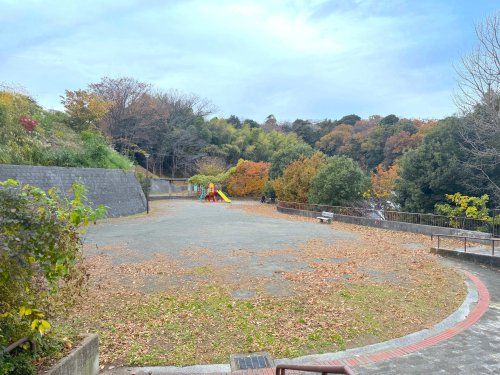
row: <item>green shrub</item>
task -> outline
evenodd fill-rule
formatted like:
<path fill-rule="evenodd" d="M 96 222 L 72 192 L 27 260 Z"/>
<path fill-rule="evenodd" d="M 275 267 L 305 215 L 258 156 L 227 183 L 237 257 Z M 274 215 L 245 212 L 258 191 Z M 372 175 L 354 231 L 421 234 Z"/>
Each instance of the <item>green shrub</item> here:
<path fill-rule="evenodd" d="M 96 129 L 77 132 L 68 127 L 69 120 L 68 115 L 62 112 L 51 112 L 43 110 L 31 99 L 24 95 L 11 92 L 0 91 L 0 163 L 74 167 L 87 167 L 129 169 L 133 166 L 130 160 L 113 149 L 104 135 Z M 23 118 L 36 123 L 35 129 L 27 130 L 19 120 Z"/>
<path fill-rule="evenodd" d="M 336 156 L 329 158 L 328 163 L 319 170 L 316 176 L 312 179 L 309 194 L 309 203 L 331 205 L 347 205 L 361 198 L 363 193 L 368 190 L 370 183 L 369 177 L 365 174 L 359 166 L 353 159 L 343 156 Z"/>
<path fill-rule="evenodd" d="M 136 171 L 135 175 L 139 183 L 140 184 L 144 194 L 147 196 L 148 196 L 151 186 L 151 178 L 150 178 L 143 173 L 137 172 Z"/>
<path fill-rule="evenodd" d="M 270 161 L 271 165 L 269 171 L 269 176 L 272 180 L 277 178 L 281 176 L 286 167 L 291 163 L 301 157 L 308 157 L 312 155 L 314 151 L 310 145 L 303 143 L 298 143 L 289 145 L 285 148 L 278 150 L 280 151 L 275 152 Z"/>
<path fill-rule="evenodd" d="M 215 176 L 204 175 L 200 174 L 195 175 L 189 178 L 188 182 L 204 187 L 208 187 L 209 183 L 220 184 L 224 186 L 229 179 L 236 171 L 236 166 L 230 168 L 226 171 Z"/>
<path fill-rule="evenodd" d="M 272 181 L 267 181 L 262 190 L 262 194 L 268 198 L 275 199 L 276 197 L 276 193 L 271 182 Z"/>
<path fill-rule="evenodd" d="M 33 375 L 37 373 L 36 368 L 33 362 L 33 358 L 30 354 L 26 352 L 22 352 L 14 355 L 4 354 L 0 353 L 0 375 Z"/>
<path fill-rule="evenodd" d="M 21 185 L 15 180 L 0 181 L 0 353 L 10 343 L 27 336 L 40 342 L 51 326 L 48 320 L 53 313 L 50 304 L 50 297 L 56 293 L 60 287 L 71 280 L 81 249 L 80 228 L 105 215 L 105 209 L 102 205 L 95 210 L 86 205 L 85 189 L 83 185 L 74 183 L 71 192 L 73 198 L 60 198 L 53 188 L 46 193 L 42 189 L 28 185 Z M 0 374 L 5 370 L 1 365 Z"/>

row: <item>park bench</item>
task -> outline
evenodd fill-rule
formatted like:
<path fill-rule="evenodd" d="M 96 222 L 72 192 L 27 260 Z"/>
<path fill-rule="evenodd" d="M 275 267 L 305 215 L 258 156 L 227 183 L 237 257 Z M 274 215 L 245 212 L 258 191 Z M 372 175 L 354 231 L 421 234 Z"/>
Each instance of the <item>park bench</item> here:
<path fill-rule="evenodd" d="M 331 223 L 334 214 L 330 212 L 323 211 L 321 214 L 322 215 L 316 218 L 322 223 L 326 222 L 327 223 Z"/>

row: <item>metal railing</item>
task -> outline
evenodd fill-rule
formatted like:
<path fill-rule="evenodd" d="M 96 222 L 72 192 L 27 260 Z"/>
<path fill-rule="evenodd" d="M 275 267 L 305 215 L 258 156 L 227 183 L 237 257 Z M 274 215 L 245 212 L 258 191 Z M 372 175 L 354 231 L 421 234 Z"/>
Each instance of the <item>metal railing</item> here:
<path fill-rule="evenodd" d="M 317 212 L 327 211 L 335 214 L 358 217 L 362 217 L 374 219 L 425 225 L 450 228 L 489 233 L 494 237 L 500 234 L 500 219 L 493 220 L 493 222 L 484 220 L 462 217 L 450 217 L 442 215 L 405 212 L 380 209 L 381 210 L 367 208 L 321 205 L 305 203 L 278 201 L 278 207 L 296 209 Z"/>
<path fill-rule="evenodd" d="M 437 237 L 437 250 L 441 250 L 441 238 L 449 238 L 457 240 L 462 240 L 464 248 L 464 253 L 467 253 L 467 247 L 468 241 L 470 242 L 474 241 L 475 242 L 480 242 L 482 243 L 487 242 L 491 242 L 491 255 L 494 256 L 495 254 L 495 242 L 500 242 L 500 238 L 485 238 L 468 236 L 450 235 L 435 234 L 431 236 L 431 241 L 435 237 Z"/>
<path fill-rule="evenodd" d="M 296 373 L 297 371 L 304 372 L 312 372 L 321 373 L 322 375 L 331 374 L 339 374 L 354 375 L 354 373 L 349 367 L 345 366 L 330 366 L 308 365 L 278 365 L 276 368 L 276 375 L 286 375 L 286 370 L 290 370 Z"/>
<path fill-rule="evenodd" d="M 36 350 L 36 345 L 35 341 L 32 340 L 27 337 L 24 337 L 11 344 L 4 349 L 4 353 L 10 353 L 15 350 L 22 347 L 23 344 L 28 343 L 30 347 L 31 350 L 34 351 Z"/>

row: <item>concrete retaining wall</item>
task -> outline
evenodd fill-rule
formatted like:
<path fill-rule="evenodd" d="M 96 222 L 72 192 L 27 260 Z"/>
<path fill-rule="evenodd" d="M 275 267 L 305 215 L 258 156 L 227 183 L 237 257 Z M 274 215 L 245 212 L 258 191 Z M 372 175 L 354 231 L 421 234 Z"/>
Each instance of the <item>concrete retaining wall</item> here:
<path fill-rule="evenodd" d="M 137 180 L 134 173 L 116 169 L 82 168 L 50 167 L 18 165 L 0 165 L 0 181 L 12 178 L 24 183 L 37 186 L 46 190 L 54 186 L 62 193 L 66 193 L 70 188 L 73 182 L 79 181 L 85 185 L 88 190 L 87 195 L 93 206 L 103 204 L 108 206 L 108 216 L 113 217 L 129 215 L 140 213 L 146 211 L 146 200 L 140 185 Z"/>
<path fill-rule="evenodd" d="M 71 351 L 68 355 L 63 358 L 47 372 L 44 374 L 51 375 L 97 375 L 99 372 L 99 363 L 98 352 L 99 350 L 98 335 L 90 335 L 83 340 L 83 341 L 80 345 Z"/>
<path fill-rule="evenodd" d="M 149 199 L 150 201 L 165 200 L 194 200 L 198 199 L 198 196 L 193 195 L 189 196 L 185 195 L 150 195 Z"/>
<path fill-rule="evenodd" d="M 454 250 L 448 249 L 438 249 L 433 247 L 430 251 L 435 254 L 439 254 L 439 255 L 461 259 L 471 261 L 475 263 L 479 263 L 489 265 L 495 267 L 500 268 L 500 257 L 480 254 L 470 253 L 465 253 L 461 251 Z"/>
<path fill-rule="evenodd" d="M 359 217 L 336 214 L 333 214 L 333 220 L 347 223 L 374 227 L 392 230 L 422 234 L 427 235 L 435 235 L 439 234 L 446 235 L 456 235 L 486 238 L 490 238 L 491 234 L 487 233 L 450 228 L 418 224 L 381 220 L 370 218 Z M 277 210 L 283 213 L 313 218 L 321 216 L 319 212 L 302 210 L 290 208 L 285 208 L 277 206 Z"/>
<path fill-rule="evenodd" d="M 151 179 L 151 183 L 150 194 L 163 194 L 167 193 L 171 194 L 173 193 L 177 193 L 190 190 L 189 187 L 192 185 L 185 183 L 187 184 L 176 184 L 172 181 L 164 179 Z"/>

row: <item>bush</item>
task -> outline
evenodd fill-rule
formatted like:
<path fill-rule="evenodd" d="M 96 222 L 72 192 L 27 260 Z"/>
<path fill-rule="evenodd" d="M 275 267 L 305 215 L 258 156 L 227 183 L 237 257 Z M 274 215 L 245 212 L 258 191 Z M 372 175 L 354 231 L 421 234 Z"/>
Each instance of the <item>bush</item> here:
<path fill-rule="evenodd" d="M 361 198 L 363 194 L 369 187 L 369 177 L 363 172 L 359 166 L 353 159 L 343 156 L 335 156 L 329 159 L 328 163 L 319 170 L 316 176 L 312 179 L 309 194 L 309 202 L 314 204 L 337 205 L 339 206 L 348 205 Z"/>
<path fill-rule="evenodd" d="M 211 183 L 223 185 L 224 186 L 230 178 L 236 171 L 236 167 L 231 167 L 226 171 L 217 175 L 208 175 L 198 174 L 193 176 L 189 178 L 188 182 L 201 186 L 206 187 Z"/>
<path fill-rule="evenodd" d="M 313 154 L 313 148 L 307 144 L 303 143 L 298 143 L 296 144 L 292 144 L 285 148 L 275 152 L 271 159 L 271 165 L 269 171 L 269 175 L 271 179 L 275 179 L 281 176 L 284 170 L 289 164 L 303 156 L 307 157 Z"/>
<path fill-rule="evenodd" d="M 140 184 L 144 194 L 147 197 L 149 194 L 151 187 L 152 183 L 151 182 L 151 178 L 147 176 L 146 175 L 146 174 L 140 172 L 136 172 L 135 175 L 139 183 Z"/>
<path fill-rule="evenodd" d="M 487 204 L 489 200 L 489 196 L 485 194 L 480 197 L 467 196 L 460 193 L 453 194 L 447 194 L 445 198 L 453 204 L 446 203 L 442 204 L 438 203 L 435 206 L 437 213 L 453 218 L 462 217 L 470 218 L 487 222 L 493 222 L 492 218 L 489 214 L 489 210 Z"/>
<path fill-rule="evenodd" d="M 260 194 L 269 178 L 269 163 L 240 160 L 237 165 L 235 171 L 229 179 L 227 183 L 228 193 L 234 196 L 244 196 L 251 195 L 256 196 Z"/>
<path fill-rule="evenodd" d="M 28 185 L 21 186 L 16 180 L 8 180 L 0 183 L 0 353 L 10 343 L 26 336 L 39 341 L 51 327 L 47 319 L 54 313 L 51 309 L 50 298 L 65 282 L 69 282 L 73 276 L 72 272 L 79 257 L 81 248 L 79 227 L 86 225 L 105 215 L 105 208 L 101 206 L 94 210 L 86 205 L 85 189 L 82 184 L 75 183 L 72 188 L 73 199 L 60 198 L 52 188 L 46 193 L 42 189 Z M 0 374 L 6 369 L 0 365 Z"/>
<path fill-rule="evenodd" d="M 311 181 L 316 175 L 319 169 L 326 164 L 326 158 L 322 153 L 318 152 L 309 158 L 302 157 L 288 165 L 284 171 L 283 176 L 273 181 L 273 186 L 276 192 L 278 199 L 282 201 L 301 202 L 308 202 L 308 195 Z"/>
<path fill-rule="evenodd" d="M 267 181 L 262 190 L 262 194 L 266 197 L 271 199 L 275 199 L 276 197 L 276 193 L 271 182 L 272 181 Z"/>
<path fill-rule="evenodd" d="M 95 129 L 76 132 L 66 125 L 70 120 L 67 115 L 61 112 L 54 113 L 43 110 L 30 98 L 22 94 L 4 91 L 0 91 L 0 163 L 76 167 L 116 168 L 129 169 L 133 166 L 129 159 L 115 151 L 101 132 Z"/>
<path fill-rule="evenodd" d="M 22 352 L 15 355 L 11 355 L 6 353 L 4 354 L 0 352 L 0 375 L 32 375 L 36 374 L 36 368 L 33 362 L 33 358 L 28 353 Z"/>

